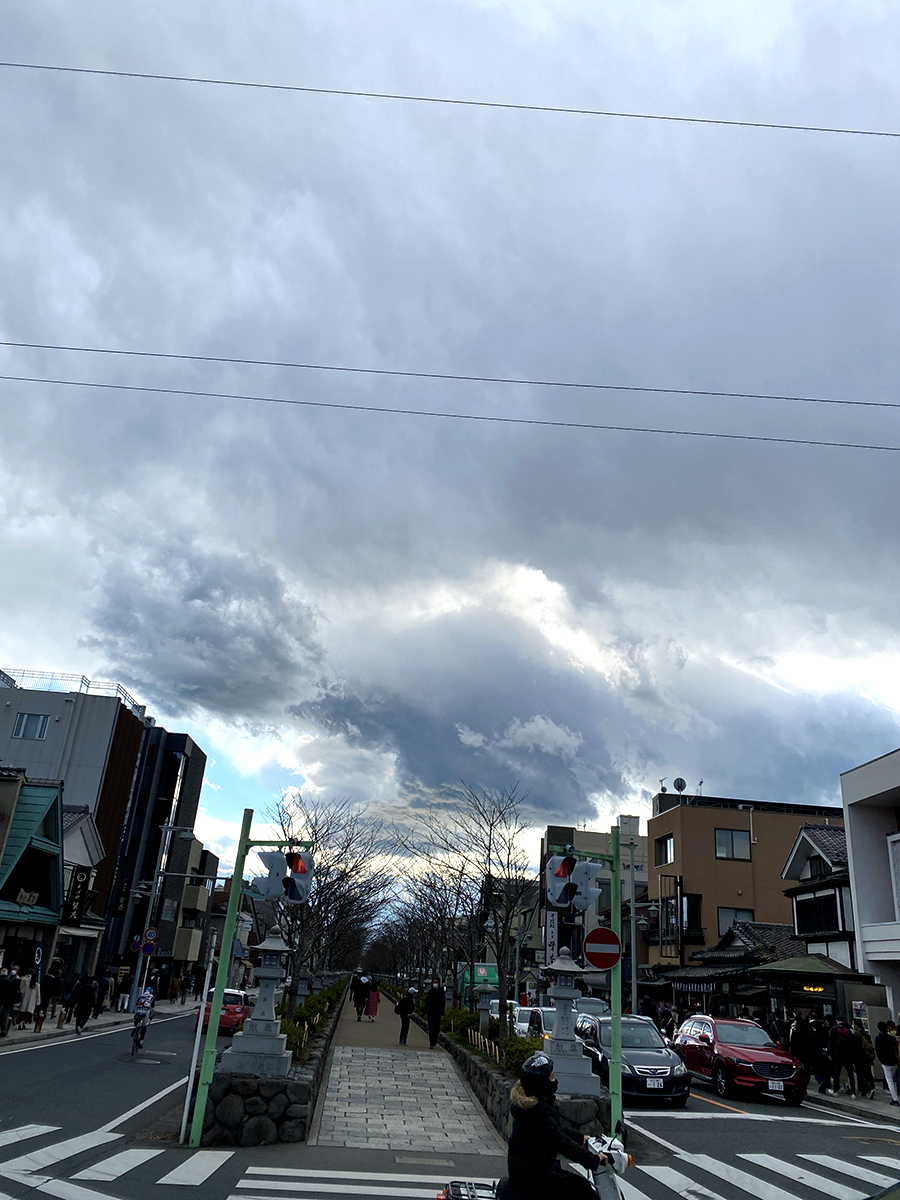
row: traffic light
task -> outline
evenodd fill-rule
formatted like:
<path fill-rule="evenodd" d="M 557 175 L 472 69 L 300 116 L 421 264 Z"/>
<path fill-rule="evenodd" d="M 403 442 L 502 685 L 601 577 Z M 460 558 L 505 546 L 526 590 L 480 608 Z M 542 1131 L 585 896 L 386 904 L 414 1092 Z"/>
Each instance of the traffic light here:
<path fill-rule="evenodd" d="M 266 901 L 274 901 L 284 897 L 288 880 L 285 877 L 285 855 L 277 851 L 260 851 L 259 857 L 268 873 L 266 879 L 258 878 L 254 881 L 257 889 Z"/>
<path fill-rule="evenodd" d="M 299 851 L 290 851 L 284 856 L 289 874 L 284 881 L 284 893 L 288 903 L 307 903 L 312 883 L 314 864 L 312 852 L 308 850 Z"/>
<path fill-rule="evenodd" d="M 557 855 L 548 859 L 545 868 L 545 873 L 547 904 L 559 908 L 568 908 L 578 887 L 572 882 L 573 871 L 577 869 L 577 861 L 574 855 L 561 856 Z"/>
<path fill-rule="evenodd" d="M 582 861 L 576 864 L 571 874 L 571 884 L 575 886 L 575 891 L 571 901 L 574 908 L 578 910 L 586 910 L 601 896 L 601 889 L 589 886 L 600 871 L 600 866 L 596 863 Z"/>

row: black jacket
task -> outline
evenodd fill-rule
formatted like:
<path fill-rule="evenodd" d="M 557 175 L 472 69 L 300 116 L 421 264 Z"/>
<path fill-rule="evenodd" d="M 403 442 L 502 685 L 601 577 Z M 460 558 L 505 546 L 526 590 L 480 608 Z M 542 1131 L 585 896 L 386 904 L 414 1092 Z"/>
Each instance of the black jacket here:
<path fill-rule="evenodd" d="M 414 999 L 411 994 L 407 994 L 400 999 L 396 1006 L 397 1013 L 402 1017 L 411 1015 L 414 1010 Z"/>
<path fill-rule="evenodd" d="M 444 1015 L 446 1007 L 445 993 L 442 987 L 433 987 L 425 994 L 424 1009 L 426 1016 L 435 1016 L 439 1017 Z"/>
<path fill-rule="evenodd" d="M 518 1197 L 528 1200 L 550 1194 L 554 1181 L 560 1173 L 555 1160 L 559 1154 L 591 1170 L 595 1170 L 601 1160 L 582 1143 L 575 1140 L 564 1131 L 554 1097 L 529 1097 L 518 1081 L 513 1087 L 510 1094 L 513 1127 L 508 1146 L 508 1165 L 510 1189 Z"/>
<path fill-rule="evenodd" d="M 893 1066 L 900 1064 L 900 1055 L 898 1055 L 898 1044 L 896 1039 L 887 1033 L 879 1033 L 874 1040 L 874 1049 L 879 1062 L 884 1065 Z"/>
<path fill-rule="evenodd" d="M 5 976 L 0 979 L 0 1007 L 17 1008 L 21 997 L 21 979 L 17 976 Z"/>

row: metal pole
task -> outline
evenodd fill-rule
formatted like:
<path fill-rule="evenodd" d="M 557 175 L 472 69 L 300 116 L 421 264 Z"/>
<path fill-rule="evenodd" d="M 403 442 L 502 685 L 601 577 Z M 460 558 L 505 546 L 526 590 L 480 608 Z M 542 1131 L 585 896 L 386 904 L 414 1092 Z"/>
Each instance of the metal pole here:
<path fill-rule="evenodd" d="M 199 1051 L 202 1027 L 202 1021 L 215 953 L 216 943 L 216 934 L 211 932 L 204 982 L 201 994 L 201 1006 L 199 1010 L 184 1104 L 178 1144 L 183 1144 L 185 1140 L 190 1104 L 193 1083 Z"/>
<path fill-rule="evenodd" d="M 611 970 L 611 1052 L 609 1068 L 609 1088 L 611 1111 L 611 1133 L 615 1135 L 623 1117 L 622 1078 L 622 965 L 621 958 Z M 620 939 L 622 931 L 620 833 L 618 826 L 613 826 L 610 831 L 611 927 Z"/>
<path fill-rule="evenodd" d="M 637 929 L 636 920 L 635 852 L 635 843 L 633 837 L 629 843 L 631 881 L 630 882 L 630 931 L 631 953 L 630 957 L 631 977 L 631 1008 L 632 1014 L 637 1014 L 637 988 L 636 933 Z"/>
<path fill-rule="evenodd" d="M 216 1040 L 230 957 L 225 952 L 225 948 L 232 945 L 239 905 L 243 888 L 242 882 L 244 865 L 249 847 L 249 835 L 254 811 L 245 808 L 240 836 L 238 840 L 230 896 L 224 925 L 214 992 L 210 1006 L 210 1016 L 204 1048 L 197 1094 L 194 1107 L 189 1144 L 191 1148 L 197 1148 L 201 1141 L 208 1089 L 214 1075 L 216 1060 Z"/>

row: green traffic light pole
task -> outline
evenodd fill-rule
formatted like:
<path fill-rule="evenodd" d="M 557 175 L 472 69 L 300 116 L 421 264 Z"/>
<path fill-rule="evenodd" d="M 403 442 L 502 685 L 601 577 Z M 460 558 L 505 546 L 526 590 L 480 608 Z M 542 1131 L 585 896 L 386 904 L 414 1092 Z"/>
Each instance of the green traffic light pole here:
<path fill-rule="evenodd" d="M 231 953 L 240 901 L 243 889 L 243 873 L 246 857 L 250 849 L 256 847 L 290 847 L 298 845 L 306 849 L 312 848 L 312 843 L 293 841 L 289 839 L 252 841 L 249 836 L 254 810 L 245 809 L 236 852 L 231 888 L 220 948 L 220 955 L 212 999 L 197 1091 L 194 1107 L 189 1142 L 191 1148 L 199 1147 L 202 1135 L 208 1090 L 214 1074 L 216 1061 L 216 1040 L 218 1032 L 218 1015 L 221 1010 L 231 959 Z M 192 1080 L 188 1079 L 188 1088 L 192 1087 Z M 202 1009 L 198 1019 L 202 1022 Z"/>

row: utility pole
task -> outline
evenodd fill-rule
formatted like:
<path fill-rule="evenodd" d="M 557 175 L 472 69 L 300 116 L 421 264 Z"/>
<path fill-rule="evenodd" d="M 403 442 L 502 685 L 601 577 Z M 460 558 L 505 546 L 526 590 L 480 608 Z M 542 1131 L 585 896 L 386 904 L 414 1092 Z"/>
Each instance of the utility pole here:
<path fill-rule="evenodd" d="M 623 1119 L 622 1074 L 622 957 L 610 971 L 611 1029 L 611 1052 L 609 1066 L 609 1089 L 611 1109 L 610 1132 L 615 1136 Z M 617 825 L 610 829 L 611 928 L 622 941 L 620 830 Z"/>
<path fill-rule="evenodd" d="M 631 978 L 631 1010 L 633 1015 L 637 1013 L 637 988 L 636 933 L 637 929 L 636 920 L 635 850 L 635 843 L 633 837 L 629 841 L 630 891 L 630 956 Z"/>

